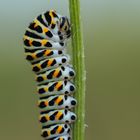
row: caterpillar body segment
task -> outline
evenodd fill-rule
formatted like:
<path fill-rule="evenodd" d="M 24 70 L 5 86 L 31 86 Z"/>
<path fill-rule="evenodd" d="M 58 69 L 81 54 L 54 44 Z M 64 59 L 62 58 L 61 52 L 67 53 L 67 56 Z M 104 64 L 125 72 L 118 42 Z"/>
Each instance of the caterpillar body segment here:
<path fill-rule="evenodd" d="M 76 115 L 72 112 L 65 109 L 66 110 L 62 109 L 64 110 L 54 110 L 43 112 L 42 111 L 40 117 L 39 121 L 42 123 L 42 127 L 43 126 L 55 124 L 63 124 L 67 123 L 69 124 L 75 121 L 76 119 Z"/>
<path fill-rule="evenodd" d="M 56 124 L 54 125 L 50 125 L 47 127 L 43 127 L 41 134 L 41 136 L 45 138 L 45 139 L 49 139 L 55 137 L 66 135 L 71 133 L 71 129 L 69 125 L 67 124 Z"/>
<path fill-rule="evenodd" d="M 47 28 L 43 28 L 40 32 L 38 29 L 38 28 L 31 27 L 33 26 L 33 23 L 31 23 L 29 28 L 27 30 L 28 32 L 32 32 L 32 33 L 37 35 L 38 36 L 42 36 L 40 37 L 45 38 L 49 40 L 50 40 L 50 39 L 55 42 L 63 42 L 63 37 L 58 35 L 53 34 L 52 31 L 48 30 L 50 29 L 46 27 Z M 38 25 L 37 27 L 39 27 Z M 41 27 L 40 28 L 41 30 Z"/>
<path fill-rule="evenodd" d="M 73 92 L 74 94 L 76 88 L 72 82 L 75 76 L 75 72 L 72 67 L 69 63 L 70 59 L 69 55 L 66 54 L 66 47 L 67 41 L 71 34 L 71 27 L 68 18 L 59 14 L 55 10 L 51 10 L 41 14 L 34 19 L 26 30 L 23 39 L 26 60 L 28 60 L 32 66 L 32 70 L 35 74 L 35 80 L 37 84 L 37 91 L 39 98 L 38 105 L 40 112 L 39 122 L 40 122 L 42 126 L 42 130 L 41 135 L 45 140 L 72 140 L 71 133 L 71 124 L 77 119 L 76 114 L 71 111 L 77 104 L 76 100 L 73 96 Z"/>
<path fill-rule="evenodd" d="M 44 98 L 40 98 L 40 100 L 38 102 L 38 106 L 42 112 L 44 111 L 58 109 L 72 109 L 74 106 L 75 108 L 75 106 L 77 102 L 73 97 L 66 95 L 52 95 L 54 96 L 49 96 Z"/>
<path fill-rule="evenodd" d="M 67 94 L 65 95 L 71 94 L 75 92 L 75 87 L 73 83 L 69 81 L 65 81 L 67 80 L 63 81 L 50 82 L 40 85 L 37 86 L 37 91 L 40 97 L 44 97 L 52 95 L 56 95 L 56 94 L 60 95 L 63 94 Z"/>
<path fill-rule="evenodd" d="M 39 49 L 37 50 L 44 49 L 48 49 L 55 50 L 53 49 L 58 50 L 63 50 L 65 46 L 65 42 L 55 42 L 51 40 L 45 39 L 38 39 L 28 36 L 25 35 L 23 39 L 25 47 L 24 45 L 24 48 L 26 48 L 26 50 L 31 51 L 29 50 Z"/>
<path fill-rule="evenodd" d="M 69 63 L 69 59 L 68 55 L 65 55 L 57 57 L 53 58 L 50 58 L 39 61 L 36 62 L 32 64 L 32 70 L 37 73 L 37 74 L 45 71 L 49 69 L 55 68 L 59 66 L 68 64 Z"/>
<path fill-rule="evenodd" d="M 50 81 L 66 80 L 69 80 L 75 77 L 75 73 L 73 69 L 70 67 L 68 66 L 70 65 L 66 65 L 64 66 L 60 66 L 56 68 L 48 70 L 45 72 L 37 75 L 36 77 L 36 81 L 39 83 L 43 83 L 48 81 L 52 82 Z"/>
<path fill-rule="evenodd" d="M 34 63 L 38 61 L 43 60 L 46 58 L 52 58 L 64 55 L 64 50 L 51 50 L 47 49 L 49 50 L 43 49 L 41 50 L 36 50 L 30 51 L 32 50 L 28 50 L 25 52 L 26 58 L 26 59 L 32 63 Z"/>

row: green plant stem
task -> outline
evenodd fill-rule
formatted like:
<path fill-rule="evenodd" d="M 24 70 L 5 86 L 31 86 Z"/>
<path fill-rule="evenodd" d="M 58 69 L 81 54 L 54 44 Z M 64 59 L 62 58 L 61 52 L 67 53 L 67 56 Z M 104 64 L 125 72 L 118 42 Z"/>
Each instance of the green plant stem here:
<path fill-rule="evenodd" d="M 85 138 L 85 78 L 86 80 L 85 74 L 85 70 L 84 53 L 84 49 L 82 33 L 81 25 L 80 8 L 80 0 L 69 0 L 70 17 L 72 30 L 72 46 L 73 62 L 74 68 L 76 72 L 76 77 L 74 82 L 76 86 L 76 90 L 75 97 L 77 100 L 77 104 L 78 104 L 76 108 L 75 107 L 75 112 L 77 116 L 77 120 L 74 124 L 73 129 L 73 140 L 84 140 Z"/>

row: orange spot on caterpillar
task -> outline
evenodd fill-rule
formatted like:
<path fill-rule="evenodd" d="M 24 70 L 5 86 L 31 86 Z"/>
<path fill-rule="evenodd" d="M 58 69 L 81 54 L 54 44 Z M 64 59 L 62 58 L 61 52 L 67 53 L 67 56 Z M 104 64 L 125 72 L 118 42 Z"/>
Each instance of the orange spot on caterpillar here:
<path fill-rule="evenodd" d="M 60 83 L 59 81 L 55 87 L 57 90 L 62 84 L 61 80 Z"/>
<path fill-rule="evenodd" d="M 47 50 L 45 51 L 45 55 L 46 57 L 49 53 L 50 55 L 51 50 Z"/>
<path fill-rule="evenodd" d="M 63 113 L 59 111 L 56 116 L 55 115 L 56 120 L 60 120 L 59 119 L 62 114 Z"/>
<path fill-rule="evenodd" d="M 43 28 L 43 32 L 45 33 L 49 31 L 49 29 L 47 28 Z"/>
<path fill-rule="evenodd" d="M 59 126 L 57 130 L 58 135 L 61 131 L 62 129 L 62 126 Z"/>
<path fill-rule="evenodd" d="M 55 102 L 56 104 L 60 104 L 59 103 L 62 99 L 60 95 Z"/>
<path fill-rule="evenodd" d="M 29 45 L 32 46 L 32 42 L 34 41 L 30 40 L 29 41 Z"/>
<path fill-rule="evenodd" d="M 53 75 L 54 78 L 56 78 L 59 72 L 59 71 L 60 70 L 56 69 Z"/>
<path fill-rule="evenodd" d="M 45 101 L 45 105 L 48 106 L 48 101 Z"/>
<path fill-rule="evenodd" d="M 51 119 L 50 118 L 48 114 L 47 113 L 45 117 L 47 121 Z"/>
<path fill-rule="evenodd" d="M 50 59 L 48 62 L 47 66 L 50 67 L 48 66 L 52 66 L 51 65 L 54 60 L 55 59 Z"/>
<path fill-rule="evenodd" d="M 41 42 L 42 46 L 44 46 L 48 41 L 45 39 L 44 38 Z"/>

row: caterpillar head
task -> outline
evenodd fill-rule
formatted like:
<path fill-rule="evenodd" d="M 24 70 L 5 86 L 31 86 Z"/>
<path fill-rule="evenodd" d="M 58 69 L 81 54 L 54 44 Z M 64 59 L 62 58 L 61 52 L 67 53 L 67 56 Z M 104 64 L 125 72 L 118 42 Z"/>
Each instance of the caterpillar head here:
<path fill-rule="evenodd" d="M 71 27 L 69 21 L 67 17 L 61 17 L 60 20 L 60 24 L 59 29 L 60 27 L 60 32 L 61 32 L 69 37 L 70 37 L 71 31 Z"/>

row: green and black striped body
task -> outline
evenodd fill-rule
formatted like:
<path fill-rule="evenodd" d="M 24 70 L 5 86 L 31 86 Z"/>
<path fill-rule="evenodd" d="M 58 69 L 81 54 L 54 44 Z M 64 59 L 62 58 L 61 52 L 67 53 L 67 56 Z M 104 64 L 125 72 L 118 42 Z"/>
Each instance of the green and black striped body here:
<path fill-rule="evenodd" d="M 68 18 L 60 15 L 53 10 L 51 10 L 41 14 L 36 18 L 33 21 L 26 30 L 25 34 L 23 38 L 24 45 L 26 58 L 30 63 L 35 74 L 35 78 L 37 85 L 37 91 L 39 98 L 38 102 L 38 106 L 40 110 L 40 114 L 39 121 L 42 126 L 42 131 L 41 136 L 46 140 L 72 140 L 71 133 L 71 125 L 76 119 L 76 115 L 70 110 L 76 105 L 76 101 L 72 96 L 75 91 L 75 87 L 72 81 L 75 76 L 75 73 L 72 67 L 69 63 L 69 55 L 67 55 L 65 51 L 66 47 L 66 43 L 71 34 L 71 30 Z"/>

